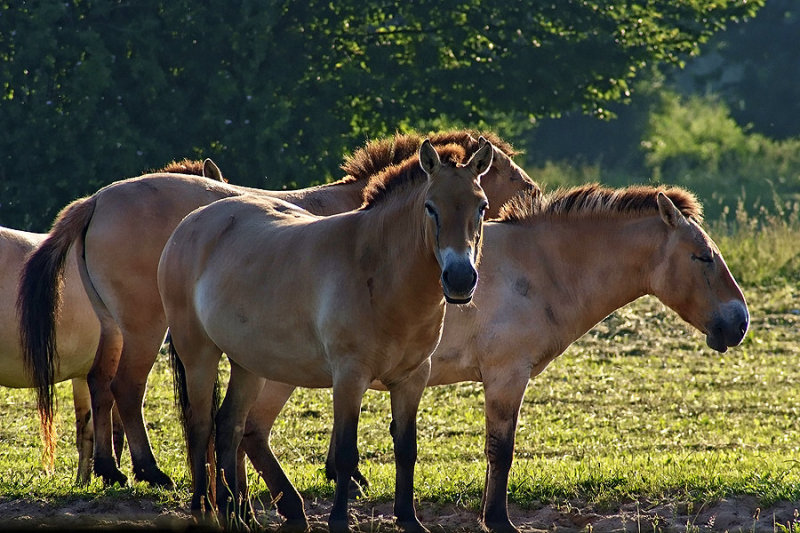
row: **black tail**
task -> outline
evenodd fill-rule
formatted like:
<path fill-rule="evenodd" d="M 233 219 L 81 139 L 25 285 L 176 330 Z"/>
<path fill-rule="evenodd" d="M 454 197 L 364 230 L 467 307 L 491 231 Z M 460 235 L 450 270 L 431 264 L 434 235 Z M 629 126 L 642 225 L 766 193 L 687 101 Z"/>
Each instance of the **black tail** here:
<path fill-rule="evenodd" d="M 188 443 L 188 418 L 190 406 L 187 389 L 185 368 L 177 353 L 172 342 L 171 333 L 168 329 L 164 342 L 168 344 L 168 352 L 173 375 L 173 388 L 176 407 L 178 408 L 185 441 Z M 220 403 L 220 392 L 219 379 L 217 378 L 214 385 L 212 404 L 212 443 L 213 439 L 214 423 Z"/>
<path fill-rule="evenodd" d="M 60 212 L 49 235 L 31 255 L 26 262 L 20 276 L 17 300 L 20 336 L 25 367 L 32 380 L 37 392 L 37 401 L 43 433 L 46 460 L 53 464 L 55 451 L 54 398 L 55 372 L 59 363 L 56 342 L 56 325 L 60 311 L 63 277 L 67 255 L 75 241 L 82 238 L 94 212 L 94 197 L 74 201 Z"/>

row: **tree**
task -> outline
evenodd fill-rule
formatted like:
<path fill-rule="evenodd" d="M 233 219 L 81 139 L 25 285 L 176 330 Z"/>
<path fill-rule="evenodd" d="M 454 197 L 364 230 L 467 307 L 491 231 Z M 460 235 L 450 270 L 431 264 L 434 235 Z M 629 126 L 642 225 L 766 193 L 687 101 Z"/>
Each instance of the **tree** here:
<path fill-rule="evenodd" d="M 185 156 L 213 156 L 235 183 L 273 188 L 303 186 L 337 177 L 341 156 L 367 138 L 437 122 L 456 125 L 491 126 L 501 116 L 541 117 L 579 108 L 603 117 L 609 103 L 630 96 L 630 82 L 639 70 L 653 62 L 678 63 L 725 24 L 752 15 L 764 1 L 724 0 L 613 0 L 410 2 L 399 5 L 374 1 L 234 2 L 215 0 L 199 5 L 188 0 L 90 1 L 22 3 L 0 0 L 0 195 L 0 224 L 44 230 L 58 209 L 76 196 L 92 192 L 102 185 Z"/>
<path fill-rule="evenodd" d="M 731 109 L 732 115 L 741 126 L 751 126 L 754 131 L 778 140 L 800 136 L 800 67 L 800 47 L 797 40 L 800 35 L 800 4 L 794 0 L 770 0 L 754 19 L 745 24 L 733 26 L 718 34 L 705 46 L 704 54 L 692 66 L 676 76 L 683 93 L 718 93 Z"/>

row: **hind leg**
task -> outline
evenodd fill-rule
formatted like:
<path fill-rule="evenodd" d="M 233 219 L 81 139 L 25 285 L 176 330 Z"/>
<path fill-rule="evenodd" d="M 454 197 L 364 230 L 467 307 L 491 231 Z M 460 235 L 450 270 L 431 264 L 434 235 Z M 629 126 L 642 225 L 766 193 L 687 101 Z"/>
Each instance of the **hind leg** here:
<path fill-rule="evenodd" d="M 91 402 L 89 388 L 85 378 L 76 378 L 72 380 L 73 398 L 76 420 L 76 444 L 78 452 L 78 466 L 76 484 L 86 486 L 90 481 L 92 452 L 94 440 L 94 431 L 91 416 Z"/>
<path fill-rule="evenodd" d="M 156 326 L 151 330 L 160 332 L 156 335 L 146 335 L 147 331 L 143 332 L 124 331 L 124 344 L 118 368 L 111 385 L 124 427 L 131 455 L 134 476 L 137 481 L 144 481 L 154 486 L 174 487 L 172 479 L 158 468 L 150 443 L 146 429 L 143 414 L 143 406 L 148 376 L 152 368 L 158 353 L 159 342 L 155 338 L 161 339 L 166 328 L 162 326 Z"/>
<path fill-rule="evenodd" d="M 94 431 L 94 471 L 97 476 L 101 477 L 106 485 L 117 483 L 124 486 L 127 482 L 127 478 L 118 468 L 114 456 L 112 440 L 112 408 L 115 401 L 110 387 L 112 378 L 116 372 L 122 346 L 122 336 L 119 330 L 101 326 L 101 335 L 94 363 L 87 377 L 87 381 L 90 389 Z"/>
<path fill-rule="evenodd" d="M 125 436 L 124 429 L 117 405 L 115 403 L 112 409 L 112 437 L 115 459 L 118 467 L 121 463 L 121 458 L 124 448 Z"/>
<path fill-rule="evenodd" d="M 286 475 L 270 447 L 269 439 L 271 430 L 277 417 L 294 390 L 294 386 L 277 382 L 267 381 L 254 405 L 252 406 L 248 415 L 242 442 L 242 446 L 254 467 L 265 482 L 280 514 L 287 520 L 285 527 L 301 530 L 305 530 L 308 524 L 304 510 L 302 498 Z"/>
<path fill-rule="evenodd" d="M 182 391 L 186 401 L 182 414 L 193 485 L 191 512 L 200 520 L 205 512 L 213 513 L 212 501 L 214 489 L 209 470 L 214 470 L 212 443 L 211 439 L 215 413 L 217 409 L 216 402 L 217 373 L 221 352 L 210 340 L 198 343 L 196 338 L 187 337 L 183 343 L 178 335 L 173 335 L 173 350 L 178 356 L 180 371 L 176 372 L 176 388 Z"/>
<path fill-rule="evenodd" d="M 245 494 L 240 493 L 238 454 L 248 413 L 264 383 L 264 379 L 243 369 L 233 361 L 230 361 L 231 371 L 229 384 L 225 398 L 216 417 L 216 446 L 218 462 L 217 501 L 219 512 L 224 518 L 224 523 L 231 524 L 231 520 L 243 519 L 247 502 L 244 500 Z"/>

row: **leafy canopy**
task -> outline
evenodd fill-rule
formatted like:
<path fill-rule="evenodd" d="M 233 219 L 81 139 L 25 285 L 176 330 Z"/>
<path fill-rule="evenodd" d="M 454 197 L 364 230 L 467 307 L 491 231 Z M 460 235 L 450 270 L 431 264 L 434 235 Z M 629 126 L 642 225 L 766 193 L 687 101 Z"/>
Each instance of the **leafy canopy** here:
<path fill-rule="evenodd" d="M 729 22 L 752 16 L 764 0 L 608 0 L 411 2 L 337 1 L 193 2 L 186 0 L 27 2 L 0 1 L 0 224 L 44 231 L 58 209 L 77 196 L 94 192 L 100 186 L 183 157 L 214 157 L 234 183 L 272 188 L 303 186 L 337 177 L 341 156 L 368 138 L 438 123 L 498 129 L 504 116 L 541 117 L 579 108 L 603 117 L 608 103 L 629 97 L 635 74 L 652 62 L 680 63 L 708 37 Z"/>

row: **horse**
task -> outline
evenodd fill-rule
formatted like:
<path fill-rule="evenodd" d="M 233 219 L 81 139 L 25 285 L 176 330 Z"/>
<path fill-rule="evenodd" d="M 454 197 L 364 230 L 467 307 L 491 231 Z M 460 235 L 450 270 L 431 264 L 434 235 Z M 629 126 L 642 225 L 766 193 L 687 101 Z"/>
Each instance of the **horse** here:
<path fill-rule="evenodd" d="M 342 167 L 347 176 L 333 183 L 295 191 L 263 191 L 175 173 L 156 173 L 116 182 L 87 198 L 77 200 L 60 212 L 46 241 L 51 244 L 36 251 L 25 266 L 18 304 L 21 316 L 21 338 L 30 340 L 24 354 L 31 367 L 45 369 L 40 380 L 43 416 L 52 416 L 49 371 L 57 357 L 52 341 L 55 332 L 52 312 L 58 301 L 58 288 L 64 261 L 70 246 L 78 247 L 81 276 L 100 322 L 101 333 L 97 356 L 88 377 L 95 427 L 94 472 L 108 484 L 127 484 L 127 479 L 112 459 L 110 410 L 115 399 L 126 430 L 135 479 L 155 485 L 173 486 L 172 479 L 158 468 L 146 431 L 142 411 L 147 379 L 163 340 L 166 322 L 156 282 L 157 261 L 169 236 L 184 216 L 196 208 L 223 198 L 247 194 L 280 197 L 322 216 L 360 207 L 364 187 L 373 173 L 415 155 L 423 139 L 417 134 L 398 134 L 391 138 L 370 142 L 347 158 Z M 519 191 L 535 188 L 535 184 L 511 158 L 515 153 L 511 146 L 491 132 L 482 133 L 494 146 L 493 166 L 481 182 L 491 202 L 488 216 L 497 215 L 500 205 Z M 479 138 L 464 129 L 439 133 L 429 137 L 435 146 L 456 144 L 471 152 L 479 147 Z"/>
<path fill-rule="evenodd" d="M 75 251 L 71 250 L 65 261 L 59 315 L 51 317 L 58 332 L 55 339 L 60 363 L 52 367 L 53 374 L 45 379 L 53 383 L 71 380 L 76 423 L 76 445 L 78 452 L 78 465 L 76 481 L 79 485 L 86 485 L 90 480 L 94 433 L 91 418 L 90 393 L 86 378 L 94 360 L 100 334 L 99 323 L 82 285 L 78 269 Z M 0 300 L 7 303 L 0 308 L 0 386 L 16 388 L 35 388 L 37 383 L 32 374 L 35 370 L 26 368 L 15 307 L 19 277 L 26 259 L 43 243 L 47 235 L 0 227 Z M 214 179 L 224 180 L 217 166 L 209 159 L 201 166 L 196 162 L 184 160 L 170 162 L 159 172 L 177 172 L 202 175 L 205 171 Z M 44 417 L 42 425 L 45 448 L 44 455 L 48 468 L 52 468 L 54 460 L 55 433 L 54 418 Z M 114 407 L 112 420 L 115 463 L 119 464 L 124 438 L 124 434 L 118 412 Z"/>
<path fill-rule="evenodd" d="M 491 530 L 516 531 L 507 513 L 507 488 L 519 411 L 528 380 L 538 375 L 567 347 L 613 311 L 642 296 L 653 295 L 706 336 L 706 345 L 720 353 L 742 342 L 750 323 L 746 301 L 715 243 L 701 227 L 701 207 L 694 196 L 680 188 L 631 187 L 617 190 L 591 184 L 544 195 L 534 192 L 524 194 L 504 206 L 499 219 L 484 224 L 484 243 L 479 270 L 481 281 L 471 306 L 448 306 L 442 340 L 433 354 L 428 387 L 466 381 L 484 382 L 487 468 L 480 514 L 480 521 Z M 294 389 L 292 385 L 267 382 L 247 419 L 242 446 L 273 495 L 283 494 L 277 503 L 278 511 L 290 513 L 296 507 L 295 494 L 269 446 L 269 430 Z M 329 453 L 328 474 L 332 476 Z M 337 448 L 333 438 L 330 450 Z"/>
<path fill-rule="evenodd" d="M 76 421 L 76 444 L 78 452 L 78 467 L 76 483 L 86 485 L 90 477 L 93 434 L 88 386 L 86 382 L 86 376 L 92 364 L 99 337 L 99 325 L 81 283 L 77 269 L 77 263 L 74 253 L 69 254 L 65 270 L 61 317 L 57 321 L 57 342 L 59 353 L 63 354 L 61 365 L 54 369 L 52 382 L 71 380 Z M 14 302 L 16 298 L 18 277 L 27 256 L 38 247 L 47 235 L 21 231 L 0 227 L 0 300 L 6 303 L 0 307 L 0 386 L 16 388 L 31 388 L 35 385 L 25 366 L 21 347 Z M 45 443 L 55 444 L 49 437 L 55 430 L 52 418 L 44 425 Z M 46 448 L 44 454 L 49 470 L 53 467 L 54 450 Z"/>
<path fill-rule="evenodd" d="M 416 457 L 416 412 L 430 369 L 430 355 L 439 341 L 446 303 L 469 304 L 476 286 L 483 217 L 489 203 L 480 185 L 481 176 L 491 167 L 493 146 L 487 141 L 463 164 L 464 150 L 437 149 L 426 139 L 418 155 L 371 178 L 360 209 L 322 218 L 281 200 L 246 196 L 221 200 L 189 214 L 173 232 L 159 261 L 158 281 L 171 336 L 170 350 L 174 357 L 193 482 L 192 511 L 212 508 L 207 496 L 206 455 L 214 425 L 217 457 L 216 505 L 223 517 L 242 515 L 240 496 L 229 501 L 240 485 L 237 454 L 247 413 L 267 377 L 302 387 L 333 387 L 334 431 L 337 441 L 334 461 L 338 481 L 329 520 L 330 530 L 346 530 L 349 481 L 358 461 L 357 427 L 362 397 L 372 381 L 378 380 L 390 391 L 396 468 L 395 515 L 401 528 L 423 531 L 413 504 L 413 476 Z M 219 361 L 224 351 L 232 367 L 226 394 L 217 414 L 213 400 Z M 305 527 L 307 522 L 301 501 L 292 520 Z"/>

